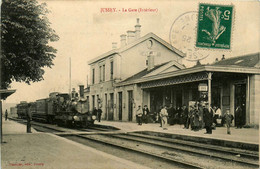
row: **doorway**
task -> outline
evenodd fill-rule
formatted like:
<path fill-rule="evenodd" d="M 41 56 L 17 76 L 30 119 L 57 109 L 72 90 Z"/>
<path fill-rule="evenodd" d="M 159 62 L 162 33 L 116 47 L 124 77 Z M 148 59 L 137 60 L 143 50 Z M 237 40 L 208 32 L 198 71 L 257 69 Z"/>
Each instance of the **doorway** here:
<path fill-rule="evenodd" d="M 132 91 L 128 91 L 128 121 L 132 121 L 133 115 L 133 91 L 131 90 Z"/>
<path fill-rule="evenodd" d="M 240 120 L 242 125 L 245 125 L 246 121 L 246 84 L 236 84 L 235 87 L 235 111 L 233 111 L 236 112 L 236 108 L 237 108 L 239 105 L 242 110 L 242 113 L 239 120 Z M 235 113 L 235 118 L 236 119 L 236 114 L 237 113 Z M 235 123 L 238 121 L 236 120 L 235 121 Z"/>
<path fill-rule="evenodd" d="M 113 119 L 114 115 L 114 93 L 110 93 L 110 100 L 108 102 L 108 120 L 113 120 L 114 118 Z"/>
<path fill-rule="evenodd" d="M 119 120 L 122 120 L 122 92 L 118 92 L 119 106 Z"/>
<path fill-rule="evenodd" d="M 105 119 L 108 120 L 108 109 L 107 102 L 108 102 L 107 98 L 107 94 L 105 94 L 105 106 L 104 104 L 105 108 Z"/>
<path fill-rule="evenodd" d="M 178 89 L 180 90 L 176 90 L 176 108 L 181 107 L 182 107 L 183 103 L 182 102 L 182 89 Z"/>
<path fill-rule="evenodd" d="M 163 91 L 159 90 L 154 90 L 150 91 L 150 112 L 154 113 L 156 112 L 160 112 L 161 108 L 163 105 Z"/>

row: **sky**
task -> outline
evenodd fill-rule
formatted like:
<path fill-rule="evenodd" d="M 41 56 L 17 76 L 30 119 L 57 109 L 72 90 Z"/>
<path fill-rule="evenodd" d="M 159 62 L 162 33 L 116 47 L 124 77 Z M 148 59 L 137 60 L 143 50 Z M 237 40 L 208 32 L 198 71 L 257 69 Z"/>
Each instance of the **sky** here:
<path fill-rule="evenodd" d="M 78 85 L 82 84 L 86 86 L 89 73 L 88 61 L 112 49 L 112 42 L 117 42 L 119 47 L 120 41 L 120 34 L 126 34 L 126 30 L 133 30 L 136 23 L 136 18 L 140 18 L 141 30 L 141 37 L 150 32 L 152 32 L 166 41 L 170 43 L 169 37 L 171 28 L 175 20 L 183 14 L 192 11 L 198 11 L 199 2 L 212 3 L 209 1 L 188 1 L 182 2 L 181 0 L 169 1 L 147 1 L 143 0 L 135 1 L 100 0 L 96 1 L 72 0 L 39 0 L 40 3 L 46 2 L 48 9 L 52 12 L 48 16 L 51 26 L 60 37 L 59 41 L 50 44 L 58 50 L 54 62 L 54 66 L 50 69 L 45 69 L 44 80 L 30 85 L 14 82 L 11 84 L 11 88 L 17 91 L 5 100 L 3 105 L 10 103 L 18 103 L 21 101 L 35 101 L 35 100 L 48 97 L 49 93 L 54 91 L 65 92 L 69 92 L 69 58 L 71 58 L 72 87 L 78 89 Z M 234 13 L 232 29 L 231 50 L 213 50 L 209 49 L 202 51 L 210 56 L 200 62 L 204 63 L 210 63 L 214 61 L 216 57 L 220 59 L 223 54 L 227 58 L 246 54 L 259 52 L 260 40 L 259 32 L 260 28 L 260 6 L 258 1 L 214 1 L 214 4 L 227 5 L 234 5 Z M 155 9 L 156 12 L 134 12 L 133 9 Z M 116 12 L 101 12 L 102 8 L 116 8 Z M 184 60 L 183 63 L 188 67 L 194 65 L 194 62 Z M 197 22 L 196 20 L 192 23 L 196 26 Z M 128 11 L 122 13 L 123 8 Z M 193 39 L 197 36 L 194 33 Z"/>

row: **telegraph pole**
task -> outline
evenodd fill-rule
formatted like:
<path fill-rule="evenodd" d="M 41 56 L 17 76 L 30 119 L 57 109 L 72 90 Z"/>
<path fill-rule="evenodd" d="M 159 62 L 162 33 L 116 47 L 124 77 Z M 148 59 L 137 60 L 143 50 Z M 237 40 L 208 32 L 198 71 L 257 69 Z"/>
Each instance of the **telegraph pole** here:
<path fill-rule="evenodd" d="M 69 59 L 69 94 L 71 97 L 71 56 Z"/>
<path fill-rule="evenodd" d="M 2 47 L 1 49 L 2 44 L 0 44 L 0 91 L 2 88 Z M 2 127 L 2 113 L 3 115 L 2 110 L 2 95 L 0 92 L 0 108 L 1 120 L 0 121 L 1 125 L 0 123 L 1 127 L 1 132 L 0 130 L 1 134 L 0 132 L 1 138 L 1 145 L 3 141 L 2 129 L 3 125 Z M 0 28 L 0 33 L 1 31 L 1 26 Z"/>

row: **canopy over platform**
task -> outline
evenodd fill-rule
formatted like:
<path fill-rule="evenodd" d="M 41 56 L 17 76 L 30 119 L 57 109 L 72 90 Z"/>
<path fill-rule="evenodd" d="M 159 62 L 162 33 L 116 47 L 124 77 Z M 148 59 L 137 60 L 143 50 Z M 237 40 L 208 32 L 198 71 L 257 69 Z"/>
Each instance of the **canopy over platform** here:
<path fill-rule="evenodd" d="M 6 98 L 14 93 L 15 93 L 16 90 L 14 89 L 8 90 L 10 89 L 0 89 L 0 98 L 2 99 L 6 99 Z"/>

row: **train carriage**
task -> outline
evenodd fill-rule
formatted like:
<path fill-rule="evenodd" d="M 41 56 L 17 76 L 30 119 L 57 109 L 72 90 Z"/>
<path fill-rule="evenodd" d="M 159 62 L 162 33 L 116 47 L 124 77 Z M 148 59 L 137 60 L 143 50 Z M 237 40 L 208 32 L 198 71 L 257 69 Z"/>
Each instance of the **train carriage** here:
<path fill-rule="evenodd" d="M 29 104 L 25 101 L 21 101 L 20 104 L 17 104 L 17 112 L 18 118 L 26 119 L 27 115 L 27 111 Z"/>
<path fill-rule="evenodd" d="M 47 114 L 48 114 L 47 100 L 49 99 L 46 98 L 42 99 L 36 100 L 36 112 L 32 114 L 33 121 L 34 120 L 39 121 L 48 122 Z"/>

